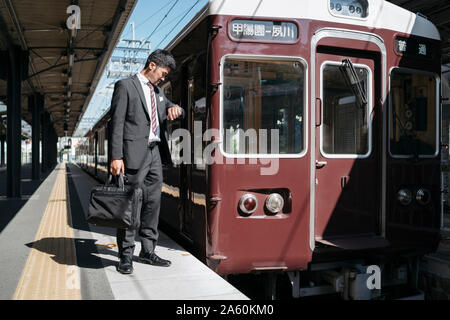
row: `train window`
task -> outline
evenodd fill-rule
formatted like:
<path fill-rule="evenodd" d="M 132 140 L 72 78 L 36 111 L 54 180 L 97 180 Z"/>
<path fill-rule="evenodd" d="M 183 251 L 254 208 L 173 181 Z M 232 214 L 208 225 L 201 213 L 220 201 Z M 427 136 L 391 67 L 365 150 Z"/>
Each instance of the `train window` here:
<path fill-rule="evenodd" d="M 166 121 L 167 130 L 169 138 L 168 143 L 170 153 L 175 167 L 178 167 L 181 162 L 181 148 L 182 136 L 177 136 L 173 137 L 172 134 L 173 132 L 182 127 L 182 119 L 180 118 L 174 121 Z M 180 78 L 180 73 L 174 73 L 173 80 L 165 82 L 161 87 L 164 91 L 165 96 L 172 102 L 181 104 L 180 102 L 180 91 L 175 90 L 179 87 L 177 82 Z M 172 81 L 175 81 L 175 85 L 172 85 Z M 186 108 L 185 106 L 182 107 Z"/>
<path fill-rule="evenodd" d="M 105 128 L 102 128 L 98 130 L 98 135 L 97 150 L 97 154 L 101 156 L 105 155 Z"/>
<path fill-rule="evenodd" d="M 305 66 L 299 60 L 291 58 L 267 58 L 227 56 L 223 62 L 222 125 L 224 132 L 223 147 L 227 154 L 298 154 L 304 150 L 304 88 Z M 278 141 L 271 141 L 271 137 L 278 137 Z"/>
<path fill-rule="evenodd" d="M 401 69 L 394 69 L 391 74 L 390 105 L 390 155 L 403 157 L 434 156 L 438 154 L 437 141 L 437 81 L 435 76 L 430 74 Z"/>
<path fill-rule="evenodd" d="M 161 87 L 163 90 L 166 97 L 169 101 L 172 101 L 173 99 L 172 90 L 172 86 L 170 81 L 166 81 Z"/>
<path fill-rule="evenodd" d="M 332 157 L 337 155 L 340 157 L 367 157 L 370 153 L 370 123 L 369 119 L 371 103 L 369 98 L 367 104 L 358 103 L 360 99 L 349 81 L 345 81 L 344 71 L 341 67 L 341 64 L 334 64 L 328 63 L 323 65 L 322 76 L 323 126 L 322 124 L 321 150 L 323 154 Z M 355 76 L 359 78 L 359 83 L 363 91 L 370 94 L 370 69 L 365 66 L 354 66 Z"/>

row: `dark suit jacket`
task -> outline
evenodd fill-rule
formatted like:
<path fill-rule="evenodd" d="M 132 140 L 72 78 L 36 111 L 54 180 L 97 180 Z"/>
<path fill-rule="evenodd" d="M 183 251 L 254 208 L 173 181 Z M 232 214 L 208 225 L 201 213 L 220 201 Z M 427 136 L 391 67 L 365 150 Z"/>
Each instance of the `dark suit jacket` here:
<path fill-rule="evenodd" d="M 111 105 L 110 141 L 111 155 L 111 159 L 123 159 L 126 168 L 133 169 L 139 169 L 146 154 L 151 121 L 141 84 L 137 76 L 135 75 L 129 78 L 120 80 L 115 84 Z M 175 105 L 166 98 L 163 92 L 159 87 L 155 87 L 155 91 L 160 129 L 160 137 L 161 141 L 158 145 L 161 157 L 162 163 L 171 166 L 173 165 L 167 141 L 168 141 L 166 128 L 167 114 L 167 109 Z"/>

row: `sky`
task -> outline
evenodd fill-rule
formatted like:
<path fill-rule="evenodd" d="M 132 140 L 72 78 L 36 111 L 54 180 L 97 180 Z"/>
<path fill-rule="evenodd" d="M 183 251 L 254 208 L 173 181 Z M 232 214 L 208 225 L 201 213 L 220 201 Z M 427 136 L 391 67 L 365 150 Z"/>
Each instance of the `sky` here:
<path fill-rule="evenodd" d="M 135 29 L 136 39 L 149 39 L 151 42 L 152 50 L 165 47 L 170 41 L 195 15 L 209 1 L 205 0 L 139 0 L 129 20 L 127 25 L 122 34 L 122 38 L 131 38 L 132 34 L 131 27 L 131 22 L 135 21 Z"/>
<path fill-rule="evenodd" d="M 204 6 L 209 0 L 138 0 L 138 1 L 122 33 L 121 38 L 126 39 L 132 39 L 132 30 L 131 23 L 134 22 L 135 40 L 145 40 L 150 41 L 151 51 L 165 47 L 178 33 Z M 108 78 L 104 74 L 101 78 L 83 118 L 97 119 L 109 109 L 112 92 L 112 89 L 104 89 L 110 84 L 116 80 Z M 90 126 L 82 120 L 75 135 L 76 136 L 84 135 L 88 131 Z"/>

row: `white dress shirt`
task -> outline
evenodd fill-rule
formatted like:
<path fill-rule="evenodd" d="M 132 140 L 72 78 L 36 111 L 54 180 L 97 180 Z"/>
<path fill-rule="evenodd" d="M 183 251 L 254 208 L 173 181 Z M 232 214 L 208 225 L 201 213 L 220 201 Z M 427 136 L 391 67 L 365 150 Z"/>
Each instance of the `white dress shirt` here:
<path fill-rule="evenodd" d="M 150 122 L 149 143 L 156 141 L 156 142 L 160 142 L 160 129 L 158 115 L 157 102 L 156 95 L 154 92 L 154 98 L 156 110 L 156 136 L 153 132 L 152 127 L 152 121 L 151 114 L 152 116 L 151 103 L 151 91 L 148 85 L 146 84 L 150 81 L 147 78 L 140 73 L 137 73 L 137 76 L 140 81 L 143 90 L 148 111 L 150 118 Z"/>

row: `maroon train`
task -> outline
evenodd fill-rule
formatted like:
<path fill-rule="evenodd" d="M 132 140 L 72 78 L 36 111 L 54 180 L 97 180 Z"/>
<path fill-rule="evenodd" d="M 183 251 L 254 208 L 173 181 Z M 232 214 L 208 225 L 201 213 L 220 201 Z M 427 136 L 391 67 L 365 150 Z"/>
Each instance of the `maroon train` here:
<path fill-rule="evenodd" d="M 163 87 L 168 98 L 186 109 L 186 119 L 168 123 L 174 168 L 165 167 L 161 218 L 161 223 L 186 240 L 185 245 L 220 275 L 251 273 L 280 274 L 290 278 L 293 297 L 339 292 L 346 300 L 420 295 L 417 289 L 418 258 L 437 249 L 441 219 L 440 160 L 440 38 L 436 27 L 423 17 L 407 11 L 383 0 L 257 1 L 214 0 L 209 2 L 167 47 L 177 60 L 178 67 Z M 104 130 L 105 118 L 91 131 Z"/>

